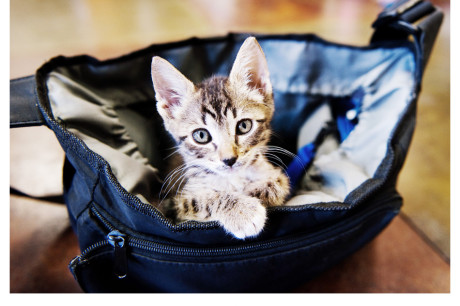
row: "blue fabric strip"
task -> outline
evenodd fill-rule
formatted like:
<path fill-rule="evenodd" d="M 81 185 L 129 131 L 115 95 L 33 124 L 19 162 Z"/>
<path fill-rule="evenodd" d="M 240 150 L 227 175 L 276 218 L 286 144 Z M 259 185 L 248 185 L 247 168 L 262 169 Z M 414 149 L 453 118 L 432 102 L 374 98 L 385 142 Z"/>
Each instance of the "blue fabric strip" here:
<path fill-rule="evenodd" d="M 341 143 L 348 137 L 358 123 L 358 115 L 361 110 L 362 101 L 365 94 L 364 90 L 360 88 L 352 95 L 351 99 L 344 100 L 338 105 L 332 105 L 334 114 L 336 127 Z M 295 158 L 289 165 L 285 171 L 290 180 L 291 188 L 292 190 L 297 184 L 314 158 L 318 144 L 318 142 L 322 142 L 322 133 L 325 131 L 321 131 L 314 142 L 309 143 L 298 150 L 297 154 L 298 158 Z"/>

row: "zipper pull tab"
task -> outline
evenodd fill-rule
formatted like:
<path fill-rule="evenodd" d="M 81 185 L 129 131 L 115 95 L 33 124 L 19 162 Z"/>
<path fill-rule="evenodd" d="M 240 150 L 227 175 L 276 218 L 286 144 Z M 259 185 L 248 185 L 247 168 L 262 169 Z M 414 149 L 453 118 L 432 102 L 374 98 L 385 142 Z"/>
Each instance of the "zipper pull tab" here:
<path fill-rule="evenodd" d="M 121 279 L 126 277 L 127 273 L 127 257 L 126 242 L 125 235 L 116 230 L 114 230 L 107 235 L 108 241 L 114 248 L 114 273 L 117 277 Z"/>

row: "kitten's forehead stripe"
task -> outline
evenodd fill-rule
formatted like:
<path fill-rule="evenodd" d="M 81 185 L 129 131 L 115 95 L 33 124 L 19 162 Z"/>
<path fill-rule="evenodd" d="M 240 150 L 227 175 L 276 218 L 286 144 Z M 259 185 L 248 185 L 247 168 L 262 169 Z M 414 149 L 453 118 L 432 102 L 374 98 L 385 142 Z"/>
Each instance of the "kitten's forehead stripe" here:
<path fill-rule="evenodd" d="M 227 103 L 223 113 L 223 115 L 227 117 L 227 112 L 230 110 L 233 116 L 233 118 L 236 118 L 237 114 L 237 110 L 234 104 L 225 87 L 224 87 L 222 91 L 223 94 Z"/>
<path fill-rule="evenodd" d="M 236 118 L 237 116 L 237 110 L 234 106 L 232 109 L 232 111 L 233 117 Z"/>
<path fill-rule="evenodd" d="M 219 124 L 223 123 L 228 111 L 230 110 L 235 118 L 236 114 L 236 110 L 232 103 L 232 102 L 226 91 L 226 86 L 227 78 L 223 77 L 213 77 L 200 85 L 201 93 L 202 108 L 203 114 L 206 113 L 211 115 Z M 204 123 L 206 123 L 204 118 L 202 118 Z"/>
<path fill-rule="evenodd" d="M 225 107 L 224 112 L 223 112 L 226 117 L 228 116 L 228 111 L 229 111 L 231 107 L 230 102 L 227 102 L 227 105 Z"/>
<path fill-rule="evenodd" d="M 216 120 L 218 116 L 217 115 L 217 114 L 212 111 L 204 105 L 202 105 L 202 112 L 203 114 L 202 119 L 205 125 L 206 123 L 206 114 L 208 114 L 213 118 Z"/>

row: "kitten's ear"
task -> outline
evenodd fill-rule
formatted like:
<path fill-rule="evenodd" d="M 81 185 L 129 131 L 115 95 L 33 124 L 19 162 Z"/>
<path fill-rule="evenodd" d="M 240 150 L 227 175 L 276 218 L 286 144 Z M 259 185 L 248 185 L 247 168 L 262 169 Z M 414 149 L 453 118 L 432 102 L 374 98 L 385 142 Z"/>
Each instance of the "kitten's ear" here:
<path fill-rule="evenodd" d="M 190 81 L 173 66 L 167 61 L 160 57 L 156 56 L 152 58 L 151 71 L 151 76 L 156 95 L 157 103 L 157 109 L 162 117 L 172 119 L 176 118 L 177 112 L 187 101 L 189 96 L 192 95 L 195 90 L 195 85 Z"/>
<path fill-rule="evenodd" d="M 268 67 L 265 56 L 257 40 L 253 37 L 250 37 L 245 40 L 238 53 L 234 63 L 229 77 L 230 81 L 237 86 L 245 86 L 250 88 L 248 89 L 256 89 L 264 96 L 272 96 L 272 88 L 270 80 Z"/>

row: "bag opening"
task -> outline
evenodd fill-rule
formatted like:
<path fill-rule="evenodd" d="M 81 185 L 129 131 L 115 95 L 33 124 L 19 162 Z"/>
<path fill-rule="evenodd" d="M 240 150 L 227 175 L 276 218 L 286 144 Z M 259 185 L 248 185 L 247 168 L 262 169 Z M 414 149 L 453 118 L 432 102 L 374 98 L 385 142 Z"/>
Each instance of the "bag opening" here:
<path fill-rule="evenodd" d="M 276 136 L 272 138 L 272 143 L 295 153 L 315 138 L 320 130 L 334 115 L 336 105 L 353 99 L 359 102 L 359 108 L 356 113 L 358 124 L 342 143 L 329 139 L 319 149 L 310 169 L 303 177 L 287 205 L 304 205 L 328 202 L 343 202 L 349 194 L 367 180 L 374 178 L 389 149 L 389 141 L 396 126 L 415 95 L 416 85 L 415 74 L 416 66 L 412 50 L 407 46 L 386 46 L 360 48 L 330 44 L 312 36 L 307 36 L 302 39 L 258 39 L 267 58 L 274 92 L 275 106 L 272 128 Z M 150 63 L 152 56 L 158 55 L 169 61 L 194 82 L 198 82 L 213 74 L 227 75 L 243 39 L 231 43 L 219 40 L 157 50 L 148 49 L 116 60 L 100 62 L 85 57 L 57 67 L 48 76 L 46 82 L 52 116 L 79 138 L 92 150 L 108 161 L 115 176 L 127 191 L 137 196 L 142 202 L 156 205 L 162 178 L 166 176 L 164 159 L 172 153 L 173 143 L 165 130 L 155 108 L 154 92 L 150 78 Z M 284 156 L 280 156 L 286 163 L 291 162 Z"/>

